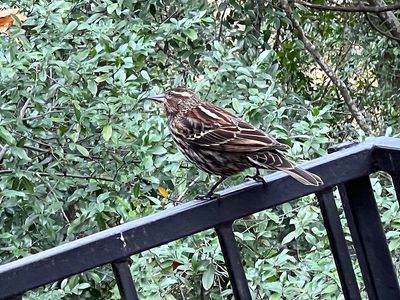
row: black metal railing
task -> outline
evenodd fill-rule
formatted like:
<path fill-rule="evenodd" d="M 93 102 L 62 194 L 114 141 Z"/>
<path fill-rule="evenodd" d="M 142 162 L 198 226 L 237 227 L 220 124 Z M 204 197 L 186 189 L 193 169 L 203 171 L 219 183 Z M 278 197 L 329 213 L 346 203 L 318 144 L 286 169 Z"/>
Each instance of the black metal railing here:
<path fill-rule="evenodd" d="M 239 252 L 232 228 L 233 221 L 252 214 L 313 193 L 317 196 L 344 294 L 345 299 L 361 299 L 360 293 L 332 191 L 334 187 L 338 186 L 345 213 L 367 292 L 370 300 L 379 299 L 383 300 L 400 299 L 400 291 L 398 281 L 385 236 L 369 178 L 369 174 L 379 171 L 385 171 L 391 175 L 398 199 L 400 199 L 400 139 L 388 138 L 376 138 L 361 144 L 343 144 L 333 148 L 329 155 L 312 161 L 301 166 L 321 176 L 325 183 L 322 187 L 304 186 L 281 172 L 265 177 L 267 184 L 248 182 L 223 191 L 220 198 L 210 201 L 193 201 L 83 238 L 4 265 L 0 266 L 0 299 L 20 299 L 23 293 L 46 284 L 107 264 L 111 263 L 122 299 L 138 299 L 130 271 L 128 261 L 130 256 L 152 248 L 210 228 L 215 228 L 217 233 L 228 271 L 235 299 L 245 300 L 251 298 Z"/>

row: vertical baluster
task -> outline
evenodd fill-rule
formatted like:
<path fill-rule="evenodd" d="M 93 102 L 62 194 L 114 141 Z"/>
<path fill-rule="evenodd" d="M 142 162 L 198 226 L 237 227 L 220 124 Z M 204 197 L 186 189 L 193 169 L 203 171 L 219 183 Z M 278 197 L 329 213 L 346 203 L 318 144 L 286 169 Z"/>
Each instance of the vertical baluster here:
<path fill-rule="evenodd" d="M 325 226 L 328 236 L 332 253 L 334 258 L 345 299 L 350 300 L 361 300 L 360 294 L 353 268 L 351 260 L 346 242 L 345 237 L 332 191 L 330 188 L 329 190 L 325 190 L 316 194 L 318 199 Z"/>
<path fill-rule="evenodd" d="M 392 178 L 393 185 L 395 189 L 397 199 L 400 204 L 400 175 L 398 174 L 390 174 Z"/>
<path fill-rule="evenodd" d="M 361 177 L 341 185 L 340 191 L 346 215 L 363 276 L 367 291 L 370 300 L 379 300 L 400 299 L 400 291 L 397 279 L 381 222 L 370 181 L 368 177 Z"/>
<path fill-rule="evenodd" d="M 239 251 L 234 235 L 232 228 L 232 223 L 226 223 L 216 227 L 216 230 L 224 257 L 233 291 L 236 300 L 251 300 L 251 296 L 247 281 L 245 275 Z"/>
<path fill-rule="evenodd" d="M 112 267 L 119 291 L 122 299 L 127 300 L 137 300 L 139 299 L 137 295 L 130 270 L 129 265 L 128 259 L 124 260 L 118 261 L 112 263 Z"/>

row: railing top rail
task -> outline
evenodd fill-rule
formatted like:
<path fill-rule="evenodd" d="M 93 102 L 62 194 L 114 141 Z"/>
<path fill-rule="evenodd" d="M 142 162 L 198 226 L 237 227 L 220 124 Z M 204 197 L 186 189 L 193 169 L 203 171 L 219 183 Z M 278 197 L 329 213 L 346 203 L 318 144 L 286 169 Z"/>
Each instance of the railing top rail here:
<path fill-rule="evenodd" d="M 373 153 L 375 149 L 390 149 L 400 153 L 400 140 L 392 138 L 375 138 L 367 142 L 355 145 L 348 148 L 306 163 L 302 167 L 320 175 L 326 184 L 320 187 L 304 186 L 282 172 L 278 172 L 265 177 L 267 183 L 266 187 L 261 183 L 247 182 L 220 192 L 221 197 L 215 200 L 207 201 L 193 201 L 100 232 L 12 262 L 4 265 L 0 266 L 0 298 L 24 292 L 37 287 L 129 256 L 166 243 L 266 209 L 371 173 L 377 170 Z"/>

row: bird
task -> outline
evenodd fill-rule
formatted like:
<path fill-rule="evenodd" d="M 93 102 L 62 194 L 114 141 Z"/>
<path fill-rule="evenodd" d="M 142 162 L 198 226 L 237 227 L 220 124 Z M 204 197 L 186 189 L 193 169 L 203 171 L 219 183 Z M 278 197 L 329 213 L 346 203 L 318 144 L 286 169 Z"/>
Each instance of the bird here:
<path fill-rule="evenodd" d="M 257 181 L 265 181 L 260 175 L 260 169 L 280 170 L 286 173 L 304 185 L 319 186 L 324 183 L 319 176 L 297 166 L 284 155 L 290 147 L 238 117 L 220 107 L 201 99 L 193 90 L 185 87 L 177 87 L 166 90 L 163 94 L 146 98 L 163 104 L 164 110 L 167 117 L 167 125 L 178 150 L 183 153 L 187 160 L 203 171 L 220 177 L 207 193 L 196 197 L 197 199 L 208 200 L 217 197 L 214 192 L 225 179 L 252 167 L 256 168 L 256 173 L 252 178 Z"/>

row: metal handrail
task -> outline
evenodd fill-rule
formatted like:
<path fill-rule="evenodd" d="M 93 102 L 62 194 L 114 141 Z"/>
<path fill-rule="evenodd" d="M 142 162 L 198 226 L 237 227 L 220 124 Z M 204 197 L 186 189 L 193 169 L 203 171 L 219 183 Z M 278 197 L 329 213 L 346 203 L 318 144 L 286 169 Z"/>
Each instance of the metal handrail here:
<path fill-rule="evenodd" d="M 353 145 L 333 148 L 335 152 L 302 165 L 301 167 L 319 175 L 325 183 L 322 187 L 304 186 L 282 172 L 278 172 L 265 177 L 266 185 L 256 182 L 247 182 L 221 192 L 218 199 L 207 201 L 195 200 L 91 235 L 56 247 L 0 266 L 0 299 L 6 299 L 55 281 L 107 264 L 111 262 L 122 297 L 126 299 L 138 299 L 129 270 L 127 257 L 210 228 L 216 228 L 236 299 L 251 299 L 231 225 L 233 221 L 252 214 L 316 192 L 319 202 L 344 293 L 346 299 L 361 299 L 339 219 L 332 192 L 332 187 L 339 186 L 340 191 L 346 214 L 367 289 L 370 299 L 400 299 L 400 290 L 376 207 L 369 181 L 368 175 L 379 170 L 389 172 L 393 177 L 398 199 L 400 191 L 400 138 L 373 138 L 369 142 Z M 362 227 L 368 216 L 368 234 L 364 233 Z M 382 278 L 375 278 L 382 268 L 386 268 Z M 369 234 L 375 235 L 371 243 Z"/>

